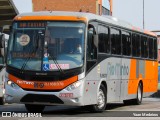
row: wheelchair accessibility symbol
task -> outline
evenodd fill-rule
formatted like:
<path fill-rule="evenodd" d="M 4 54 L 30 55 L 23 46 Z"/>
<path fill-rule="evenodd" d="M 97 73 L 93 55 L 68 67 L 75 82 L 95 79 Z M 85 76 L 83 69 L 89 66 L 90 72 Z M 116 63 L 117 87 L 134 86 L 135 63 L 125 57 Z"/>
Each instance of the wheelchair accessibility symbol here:
<path fill-rule="evenodd" d="M 43 64 L 43 71 L 48 71 L 49 69 L 49 64 Z"/>

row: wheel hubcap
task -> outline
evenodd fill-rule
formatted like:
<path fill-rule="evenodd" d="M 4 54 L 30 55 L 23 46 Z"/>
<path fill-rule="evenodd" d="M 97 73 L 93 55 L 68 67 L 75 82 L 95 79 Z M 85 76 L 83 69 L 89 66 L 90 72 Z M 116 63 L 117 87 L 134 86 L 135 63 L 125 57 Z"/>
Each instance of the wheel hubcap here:
<path fill-rule="evenodd" d="M 142 96 L 141 91 L 141 87 L 139 85 L 138 90 L 138 100 L 141 101 Z"/>
<path fill-rule="evenodd" d="M 105 103 L 105 96 L 102 90 L 100 89 L 98 93 L 98 102 L 97 107 L 100 109 L 104 107 Z"/>

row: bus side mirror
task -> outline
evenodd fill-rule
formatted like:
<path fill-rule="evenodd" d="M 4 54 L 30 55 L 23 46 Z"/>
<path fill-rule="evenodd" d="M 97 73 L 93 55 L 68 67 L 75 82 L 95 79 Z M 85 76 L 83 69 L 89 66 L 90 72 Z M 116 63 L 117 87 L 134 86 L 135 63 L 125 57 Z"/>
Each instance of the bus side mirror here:
<path fill-rule="evenodd" d="M 94 44 L 98 49 L 98 35 L 94 35 L 93 38 L 94 36 L 93 41 L 94 39 Z"/>
<path fill-rule="evenodd" d="M 4 57 L 4 53 L 5 45 L 5 38 L 4 34 L 1 34 L 0 37 L 0 57 Z"/>
<path fill-rule="evenodd" d="M 4 34 L 1 34 L 0 37 L 0 48 L 4 48 L 5 44 L 4 46 L 5 42 L 5 38 Z"/>

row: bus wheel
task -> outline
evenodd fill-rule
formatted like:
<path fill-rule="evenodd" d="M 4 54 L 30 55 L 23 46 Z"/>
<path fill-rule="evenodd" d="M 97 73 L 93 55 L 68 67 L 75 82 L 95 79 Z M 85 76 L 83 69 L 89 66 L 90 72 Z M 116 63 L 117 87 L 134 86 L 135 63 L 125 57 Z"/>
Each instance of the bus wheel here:
<path fill-rule="evenodd" d="M 97 97 L 98 100 L 96 105 L 91 105 L 90 107 L 90 111 L 93 112 L 103 112 L 104 111 L 106 107 L 107 93 L 105 88 L 103 84 L 101 84 L 101 85 L 98 92 Z"/>
<path fill-rule="evenodd" d="M 29 104 L 25 104 L 26 109 L 30 112 L 32 113 L 36 113 L 34 112 L 39 113 L 43 112 L 43 111 L 45 107 L 44 105 L 35 105 Z"/>
<path fill-rule="evenodd" d="M 142 102 L 143 94 L 142 85 L 143 84 L 139 83 L 137 91 L 137 98 L 133 100 L 135 101 L 133 101 L 135 105 L 140 105 Z"/>

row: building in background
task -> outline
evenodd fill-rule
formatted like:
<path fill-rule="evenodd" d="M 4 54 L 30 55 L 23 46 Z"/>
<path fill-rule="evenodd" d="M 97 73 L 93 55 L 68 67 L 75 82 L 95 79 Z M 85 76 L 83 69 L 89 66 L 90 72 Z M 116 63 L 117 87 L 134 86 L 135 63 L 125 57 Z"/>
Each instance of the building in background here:
<path fill-rule="evenodd" d="M 88 12 L 100 15 L 111 15 L 112 13 L 112 0 L 32 0 L 33 10 L 34 11 L 67 11 L 84 12 Z"/>
<path fill-rule="evenodd" d="M 11 24 L 14 17 L 19 13 L 17 9 L 12 0 L 0 0 L 0 33 L 5 33 L 9 34 L 9 28 Z"/>

